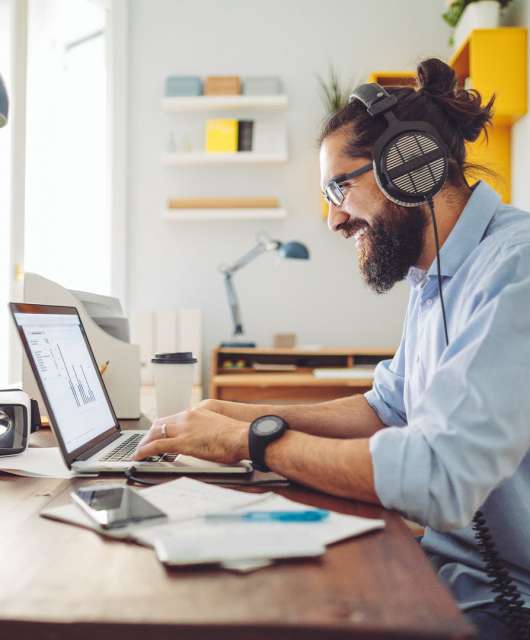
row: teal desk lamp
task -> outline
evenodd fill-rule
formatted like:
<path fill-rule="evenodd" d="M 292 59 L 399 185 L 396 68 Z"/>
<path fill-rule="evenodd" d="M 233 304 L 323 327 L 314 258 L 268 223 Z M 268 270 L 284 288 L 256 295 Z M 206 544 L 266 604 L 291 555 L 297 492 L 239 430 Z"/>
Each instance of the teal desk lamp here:
<path fill-rule="evenodd" d="M 256 343 L 252 342 L 238 342 L 237 337 L 244 334 L 241 316 L 240 307 L 233 281 L 233 274 L 247 265 L 262 254 L 271 251 L 277 251 L 281 257 L 287 259 L 308 260 L 310 256 L 309 251 L 303 243 L 295 241 L 284 243 L 278 240 L 271 239 L 266 233 L 260 232 L 257 236 L 257 244 L 234 263 L 228 266 L 221 266 L 220 271 L 224 276 L 225 286 L 233 324 L 233 331 L 234 341 L 222 342 L 221 347 L 232 347 L 252 348 L 256 347 Z"/>
<path fill-rule="evenodd" d="M 2 76 L 0 74 L 0 127 L 7 125 L 8 116 L 9 104 L 7 92 Z"/>

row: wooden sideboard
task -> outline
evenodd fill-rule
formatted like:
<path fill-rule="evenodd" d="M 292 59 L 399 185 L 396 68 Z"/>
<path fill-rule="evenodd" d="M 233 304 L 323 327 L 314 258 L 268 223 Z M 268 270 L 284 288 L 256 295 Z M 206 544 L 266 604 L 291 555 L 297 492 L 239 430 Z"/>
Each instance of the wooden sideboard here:
<path fill-rule="evenodd" d="M 320 402 L 367 391 L 372 387 L 372 375 L 364 377 L 338 378 L 319 378 L 314 375 L 314 369 L 336 369 L 358 367 L 363 369 L 374 366 L 380 361 L 393 356 L 393 348 L 344 348 L 329 347 L 315 349 L 293 348 L 215 348 L 212 352 L 210 385 L 209 394 L 211 398 L 245 402 L 273 403 Z"/>

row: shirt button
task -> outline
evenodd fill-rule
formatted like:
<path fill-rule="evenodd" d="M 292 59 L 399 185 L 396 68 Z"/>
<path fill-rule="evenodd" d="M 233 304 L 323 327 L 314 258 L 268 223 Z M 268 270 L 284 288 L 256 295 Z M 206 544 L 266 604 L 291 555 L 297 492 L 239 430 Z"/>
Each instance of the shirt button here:
<path fill-rule="evenodd" d="M 432 299 L 428 299 L 426 302 L 427 305 L 430 306 L 432 305 L 433 301 Z"/>

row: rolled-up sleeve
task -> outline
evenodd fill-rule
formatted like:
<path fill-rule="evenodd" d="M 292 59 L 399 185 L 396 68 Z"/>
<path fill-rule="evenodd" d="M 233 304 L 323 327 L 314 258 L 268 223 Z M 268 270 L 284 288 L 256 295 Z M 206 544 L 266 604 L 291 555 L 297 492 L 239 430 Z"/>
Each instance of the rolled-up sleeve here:
<path fill-rule="evenodd" d="M 402 426 L 406 424 L 406 415 L 404 403 L 404 384 L 405 374 L 404 351 L 404 338 L 393 359 L 381 361 L 377 366 L 374 375 L 373 388 L 365 394 L 365 398 L 380 419 L 385 425 Z"/>
<path fill-rule="evenodd" d="M 497 280 L 497 294 L 489 296 L 482 289 L 467 320 L 444 351 L 436 370 L 406 427 L 382 429 L 370 439 L 370 448 L 374 469 L 376 493 L 385 507 L 398 510 L 414 520 L 442 532 L 466 527 L 494 488 L 513 475 L 530 446 L 530 251 L 514 249 L 502 258 L 502 268 Z M 375 404 L 380 403 L 379 395 L 385 393 L 383 385 L 383 392 L 374 391 Z M 387 418 L 395 415 L 381 413 Z"/>

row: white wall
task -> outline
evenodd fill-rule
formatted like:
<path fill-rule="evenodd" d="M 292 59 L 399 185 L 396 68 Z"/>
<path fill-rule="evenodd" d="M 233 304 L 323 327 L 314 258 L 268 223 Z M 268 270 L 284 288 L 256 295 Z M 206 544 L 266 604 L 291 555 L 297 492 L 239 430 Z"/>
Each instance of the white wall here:
<path fill-rule="evenodd" d="M 247 334 L 263 345 L 270 345 L 273 332 L 296 331 L 300 343 L 366 346 L 396 346 L 399 340 L 408 289 L 403 284 L 386 296 L 377 296 L 366 288 L 358 274 L 353 243 L 329 232 L 320 215 L 318 155 L 315 143 L 323 113 L 314 73 L 325 75 L 332 61 L 344 79 L 364 79 L 370 70 L 414 68 L 419 59 L 432 55 L 447 57 L 448 30 L 440 17 L 444 5 L 438 0 L 226 0 L 131 0 L 129 46 L 129 138 L 130 162 L 128 180 L 129 222 L 128 310 L 198 306 L 203 311 L 205 353 L 229 335 L 231 324 L 218 264 L 235 260 L 252 245 L 257 231 L 263 229 L 282 240 L 299 239 L 310 246 L 311 262 L 277 264 L 272 255 L 263 256 L 236 276 Z M 161 113 L 160 102 L 165 77 L 171 73 L 205 75 L 214 74 L 281 75 L 290 101 L 288 117 L 290 163 L 273 167 L 163 168 L 160 163 L 174 115 Z M 167 195 L 277 195 L 290 212 L 286 221 L 198 223 L 175 223 L 161 220 L 160 212 Z"/>
<path fill-rule="evenodd" d="M 526 115 L 513 126 L 512 133 L 512 201 L 514 205 L 524 209 L 530 212 L 530 182 L 528 178 L 530 171 L 530 115 Z M 510 17 L 513 24 L 530 28 L 530 0 L 515 0 Z M 528 53 L 528 86 L 530 86 L 530 47 Z"/>

